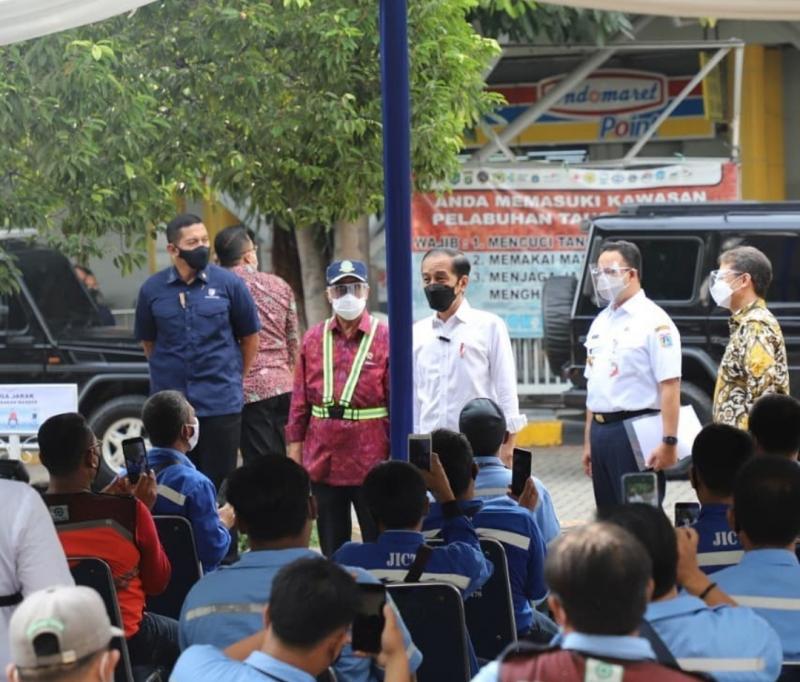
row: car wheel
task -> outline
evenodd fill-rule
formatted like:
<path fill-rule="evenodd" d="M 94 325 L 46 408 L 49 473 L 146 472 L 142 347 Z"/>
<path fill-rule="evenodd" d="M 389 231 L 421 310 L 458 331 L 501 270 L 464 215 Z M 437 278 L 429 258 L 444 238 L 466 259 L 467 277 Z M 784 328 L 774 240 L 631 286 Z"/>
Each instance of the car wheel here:
<path fill-rule="evenodd" d="M 105 464 L 116 473 L 124 466 L 124 459 L 122 449 L 122 441 L 128 438 L 143 436 L 143 424 L 141 418 L 142 408 L 147 398 L 144 396 L 134 395 L 116 398 L 98 407 L 89 418 L 89 423 L 96 436 L 102 445 L 102 454 Z"/>
<path fill-rule="evenodd" d="M 571 344 L 570 323 L 572 307 L 577 285 L 577 278 L 570 276 L 555 276 L 545 281 L 542 293 L 543 327 L 543 346 L 552 374 L 561 375 L 564 366 L 571 361 Z"/>

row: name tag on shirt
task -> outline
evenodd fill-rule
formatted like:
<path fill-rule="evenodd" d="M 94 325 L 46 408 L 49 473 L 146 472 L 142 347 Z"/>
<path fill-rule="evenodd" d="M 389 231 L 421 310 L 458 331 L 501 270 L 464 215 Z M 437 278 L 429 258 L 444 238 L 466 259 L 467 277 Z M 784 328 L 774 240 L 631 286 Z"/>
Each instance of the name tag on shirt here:
<path fill-rule="evenodd" d="M 621 666 L 591 658 L 587 658 L 585 671 L 584 682 L 622 682 L 624 674 L 624 668 Z"/>

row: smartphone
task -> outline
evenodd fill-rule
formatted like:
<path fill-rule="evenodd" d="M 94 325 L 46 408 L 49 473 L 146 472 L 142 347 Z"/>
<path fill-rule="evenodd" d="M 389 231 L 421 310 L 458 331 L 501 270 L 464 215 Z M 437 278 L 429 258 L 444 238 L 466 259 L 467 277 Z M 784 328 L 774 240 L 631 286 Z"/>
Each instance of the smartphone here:
<path fill-rule="evenodd" d="M 138 481 L 142 472 L 147 471 L 147 451 L 144 439 L 141 437 L 126 439 L 122 441 L 122 448 L 127 472 L 127 476 L 130 482 L 135 485 Z"/>
<path fill-rule="evenodd" d="M 635 503 L 644 503 L 649 504 L 655 507 L 659 507 L 658 491 L 657 486 L 657 477 L 655 472 L 642 472 L 638 473 L 627 473 L 622 476 L 623 499 L 626 504 Z"/>
<path fill-rule="evenodd" d="M 700 503 L 680 502 L 676 502 L 674 508 L 674 519 L 675 527 L 690 526 L 694 524 L 698 519 L 700 511 Z"/>
<path fill-rule="evenodd" d="M 522 493 L 527 480 L 530 478 L 532 470 L 532 451 L 520 448 L 513 449 L 511 493 L 518 498 Z"/>
<path fill-rule="evenodd" d="M 409 434 L 408 439 L 409 462 L 418 468 L 423 470 L 430 471 L 431 463 L 432 442 L 430 434 Z"/>
<path fill-rule="evenodd" d="M 361 594 L 359 607 L 352 625 L 351 643 L 353 650 L 376 654 L 381 652 L 381 640 L 385 622 L 383 611 L 386 600 L 386 587 L 382 584 L 359 583 L 358 587 Z"/>

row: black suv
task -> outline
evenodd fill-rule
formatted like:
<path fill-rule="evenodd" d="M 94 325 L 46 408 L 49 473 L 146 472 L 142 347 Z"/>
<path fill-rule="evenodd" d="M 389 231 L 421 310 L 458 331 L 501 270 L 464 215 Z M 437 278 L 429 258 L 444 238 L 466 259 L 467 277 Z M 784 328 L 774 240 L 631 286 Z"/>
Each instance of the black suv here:
<path fill-rule="evenodd" d="M 729 311 L 716 306 L 709 296 L 709 273 L 718 267 L 718 257 L 724 250 L 741 245 L 751 245 L 765 253 L 773 265 L 773 281 L 767 296 L 767 304 L 781 325 L 786 343 L 791 383 L 798 387 L 800 367 L 800 203 L 735 203 L 689 205 L 654 205 L 626 207 L 620 214 L 593 218 L 588 225 L 587 257 L 580 278 L 556 277 L 546 283 L 543 292 L 545 347 L 551 367 L 563 374 L 574 385 L 565 395 L 565 406 L 584 408 L 586 383 L 583 374 L 586 354 L 584 344 L 590 324 L 599 311 L 594 299 L 588 265 L 596 262 L 600 243 L 607 239 L 624 239 L 636 243 L 642 252 L 643 287 L 648 295 L 670 315 L 681 334 L 683 362 L 682 404 L 693 404 L 702 423 L 710 422 L 713 392 L 719 364 L 729 337 Z"/>
<path fill-rule="evenodd" d="M 0 383 L 13 384 L 40 383 L 73 383 L 78 385 L 80 411 L 89 421 L 95 433 L 102 443 L 104 459 L 116 469 L 123 464 L 121 440 L 142 434 L 141 410 L 149 390 L 148 366 L 142 351 L 129 330 L 102 325 L 97 306 L 76 277 L 68 259 L 59 252 L 22 239 L 6 238 L 1 244 L 21 273 L 18 292 L 0 296 Z"/>

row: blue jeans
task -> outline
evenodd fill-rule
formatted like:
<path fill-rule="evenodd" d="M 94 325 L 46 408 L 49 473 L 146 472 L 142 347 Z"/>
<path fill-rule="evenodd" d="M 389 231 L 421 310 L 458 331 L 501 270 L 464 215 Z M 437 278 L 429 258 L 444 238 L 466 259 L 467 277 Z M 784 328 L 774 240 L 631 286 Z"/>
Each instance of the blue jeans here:
<path fill-rule="evenodd" d="M 155 671 L 160 669 L 162 673 L 162 679 L 167 680 L 180 653 L 178 642 L 178 622 L 171 618 L 149 612 L 144 612 L 139 631 L 127 640 L 127 644 L 134 676 L 136 682 L 142 682 Z"/>

